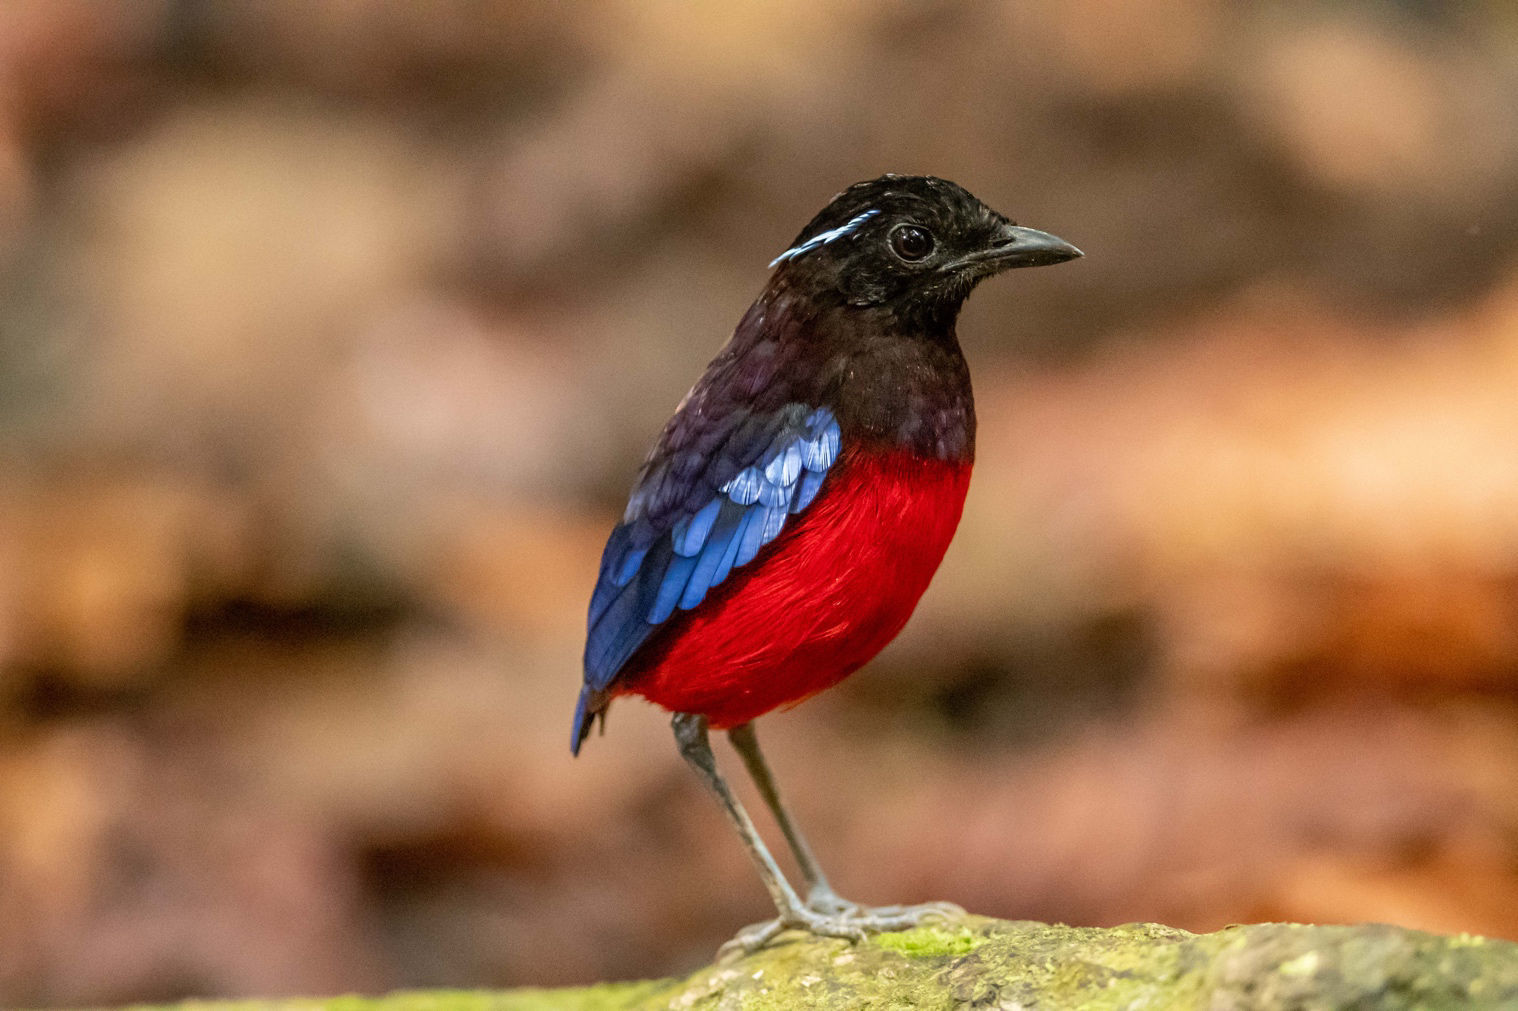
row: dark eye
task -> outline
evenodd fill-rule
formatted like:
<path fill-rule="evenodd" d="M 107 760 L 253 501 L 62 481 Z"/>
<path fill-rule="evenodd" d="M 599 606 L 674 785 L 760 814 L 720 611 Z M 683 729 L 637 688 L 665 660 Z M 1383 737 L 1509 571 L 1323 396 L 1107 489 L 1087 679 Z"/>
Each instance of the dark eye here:
<path fill-rule="evenodd" d="M 891 247 L 898 256 L 907 261 L 918 261 L 929 255 L 935 246 L 932 234 L 926 229 L 917 225 L 903 224 L 895 227 L 890 234 Z"/>

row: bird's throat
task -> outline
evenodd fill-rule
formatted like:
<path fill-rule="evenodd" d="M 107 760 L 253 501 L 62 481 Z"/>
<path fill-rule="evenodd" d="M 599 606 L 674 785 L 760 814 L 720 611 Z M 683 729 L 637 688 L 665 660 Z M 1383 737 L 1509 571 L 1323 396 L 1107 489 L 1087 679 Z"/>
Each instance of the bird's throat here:
<path fill-rule="evenodd" d="M 968 366 L 950 329 L 947 335 L 932 336 L 888 334 L 854 346 L 847 354 L 848 368 L 842 371 L 835 409 L 845 432 L 861 442 L 949 463 L 973 462 L 976 421 Z"/>

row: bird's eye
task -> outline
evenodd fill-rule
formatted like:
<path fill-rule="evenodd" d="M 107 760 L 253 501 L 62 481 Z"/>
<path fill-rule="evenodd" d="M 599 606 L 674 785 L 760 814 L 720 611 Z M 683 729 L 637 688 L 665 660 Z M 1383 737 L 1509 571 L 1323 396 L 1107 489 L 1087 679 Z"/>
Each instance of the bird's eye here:
<path fill-rule="evenodd" d="M 892 230 L 889 237 L 893 251 L 905 261 L 918 261 L 926 257 L 934 250 L 934 240 L 932 234 L 926 229 L 918 225 L 902 224 Z"/>

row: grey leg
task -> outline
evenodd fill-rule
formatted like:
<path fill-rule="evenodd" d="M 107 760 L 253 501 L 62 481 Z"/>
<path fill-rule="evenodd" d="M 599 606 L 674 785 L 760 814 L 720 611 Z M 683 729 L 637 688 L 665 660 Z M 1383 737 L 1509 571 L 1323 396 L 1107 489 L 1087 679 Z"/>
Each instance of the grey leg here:
<path fill-rule="evenodd" d="M 757 950 L 785 929 L 801 929 L 820 935 L 859 940 L 870 933 L 901 930 L 915 926 L 929 915 L 946 916 L 944 906 L 865 909 L 844 902 L 841 909 L 822 911 L 803 905 L 770 854 L 747 814 L 719 773 L 710 746 L 706 717 L 683 713 L 674 715 L 672 725 L 681 754 L 717 800 L 744 843 L 778 911 L 779 918 L 744 929 L 730 944 L 746 950 Z"/>
<path fill-rule="evenodd" d="M 807 891 L 806 906 L 816 912 L 841 913 L 859 910 L 858 906 L 840 898 L 832 888 L 805 839 L 791 817 L 781 798 L 772 774 L 760 749 L 752 722 L 728 730 L 729 739 L 738 753 L 786 839 L 803 875 Z"/>
<path fill-rule="evenodd" d="M 718 771 L 710 746 L 705 716 L 684 713 L 673 716 L 672 725 L 681 755 L 698 774 L 707 788 L 716 798 L 741 838 L 783 920 L 801 908 L 801 903 L 756 830 L 751 820 Z"/>

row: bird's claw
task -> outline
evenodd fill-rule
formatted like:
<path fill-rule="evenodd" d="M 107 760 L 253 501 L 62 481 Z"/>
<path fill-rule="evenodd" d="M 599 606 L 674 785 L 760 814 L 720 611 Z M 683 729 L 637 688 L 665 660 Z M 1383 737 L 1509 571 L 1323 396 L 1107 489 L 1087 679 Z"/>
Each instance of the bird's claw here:
<path fill-rule="evenodd" d="M 857 942 L 869 935 L 910 929 L 931 918 L 954 920 L 967 915 L 963 908 L 949 902 L 936 902 L 907 906 L 868 907 L 849 902 L 829 892 L 823 896 L 809 895 L 806 907 L 794 910 L 785 916 L 746 927 L 720 948 L 719 955 L 750 954 L 764 947 L 784 932 L 792 930 Z"/>

